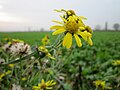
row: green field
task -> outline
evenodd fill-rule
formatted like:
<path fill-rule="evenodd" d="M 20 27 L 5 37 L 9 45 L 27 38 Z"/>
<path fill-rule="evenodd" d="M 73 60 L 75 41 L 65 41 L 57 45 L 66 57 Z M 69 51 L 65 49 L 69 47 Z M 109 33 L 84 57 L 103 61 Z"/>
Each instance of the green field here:
<path fill-rule="evenodd" d="M 53 39 L 50 41 L 52 41 L 57 37 L 53 36 L 52 37 L 52 32 L 1 32 L 0 35 L 0 40 L 2 40 L 4 38 L 8 37 L 17 39 L 21 39 L 28 43 L 32 45 L 37 41 L 38 42 L 40 42 L 41 38 L 42 38 L 46 35 L 49 35 L 50 39 Z M 96 43 L 100 41 L 105 42 L 111 41 L 112 40 L 113 41 L 117 39 L 120 39 L 120 32 L 115 32 L 113 31 L 109 32 L 111 31 L 107 32 L 106 31 L 100 32 L 97 31 L 93 32 L 93 39 L 94 43 Z"/>
<path fill-rule="evenodd" d="M 36 53 L 22 58 L 18 55 L 12 55 L 8 53 L 9 49 L 5 49 L 7 50 L 5 52 L 0 46 L 0 59 L 3 58 L 7 64 L 3 65 L 3 67 L 0 67 L 0 71 L 6 72 L 10 70 L 14 73 L 6 75 L 2 78 L 4 79 L 0 79 L 0 89 L 8 90 L 8 88 L 11 88 L 12 84 L 16 83 L 26 90 L 32 90 L 31 88 L 36 85 L 40 83 L 43 78 L 46 81 L 53 80 L 57 82 L 57 84 L 55 85 L 53 90 L 120 90 L 120 32 L 110 31 L 94 31 L 93 33 L 93 37 L 92 39 L 94 44 L 93 46 L 89 46 L 84 40 L 83 45 L 83 46 L 79 48 L 73 40 L 72 48 L 68 49 L 64 48 L 63 46 L 55 47 L 48 48 L 48 50 L 55 59 L 56 60 L 53 60 L 44 53 L 46 52 L 38 51 L 37 49 L 33 49 L 33 51 L 38 53 Z M 50 36 L 51 43 L 54 43 L 56 39 L 56 36 L 52 36 L 52 32 L 6 32 L 2 33 L 0 33 L 0 40 L 2 40 L 7 37 L 11 38 L 20 39 L 21 39 L 30 44 L 31 46 L 37 44 L 35 43 L 42 45 L 41 43 L 41 39 L 46 35 Z M 11 60 L 13 61 L 15 66 L 12 69 L 7 66 Z M 21 78 L 26 78 L 26 80 L 21 80 Z M 34 59 L 29 58 L 34 56 Z M 16 61 L 16 58 L 18 58 L 18 61 Z M 1 47 L 3 44 L 2 43 L 1 41 Z"/>
<path fill-rule="evenodd" d="M 4 33 L 0 33 L 0 40 L 2 40 L 2 39 L 7 37 L 8 38 L 20 39 L 23 40 L 28 43 L 32 45 L 36 42 L 39 43 L 41 42 L 41 38 L 42 38 L 46 35 L 52 36 L 51 35 L 51 33 L 49 32 L 2 32 Z"/>

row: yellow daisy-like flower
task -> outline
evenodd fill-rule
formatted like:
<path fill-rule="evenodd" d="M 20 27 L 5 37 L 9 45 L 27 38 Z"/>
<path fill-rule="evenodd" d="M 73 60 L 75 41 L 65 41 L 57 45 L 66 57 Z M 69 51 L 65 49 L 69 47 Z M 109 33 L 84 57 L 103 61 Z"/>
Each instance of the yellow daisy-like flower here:
<path fill-rule="evenodd" d="M 38 49 L 40 56 L 42 57 L 46 56 L 54 60 L 56 59 L 49 53 L 48 49 L 47 49 L 43 46 L 39 46 Z"/>
<path fill-rule="evenodd" d="M 52 26 L 50 29 L 52 30 L 53 29 L 57 30 L 55 31 L 51 34 L 55 35 L 63 33 L 65 33 L 65 36 L 63 40 L 63 46 L 67 48 L 70 48 L 72 44 L 72 37 L 74 36 L 75 39 L 78 46 L 79 47 L 83 46 L 82 45 L 81 40 L 79 37 L 81 37 L 91 45 L 93 45 L 91 38 L 92 38 L 92 30 L 89 26 L 85 26 L 83 22 L 82 23 L 82 19 L 83 17 L 76 16 L 74 12 L 72 10 L 68 10 L 65 16 L 61 17 L 63 16 L 60 16 L 63 21 L 63 22 L 56 21 L 52 21 L 57 23 L 62 25 L 58 25 Z"/>
<path fill-rule="evenodd" d="M 50 42 L 48 35 L 46 35 L 42 40 L 42 44 L 44 45 L 48 45 Z"/>
<path fill-rule="evenodd" d="M 43 81 L 45 80 L 43 78 L 40 84 L 37 85 L 39 86 L 33 86 L 33 88 L 31 89 L 36 90 L 42 90 L 49 89 L 53 89 L 53 86 L 57 83 L 55 81 L 51 80 L 47 82 Z"/>
<path fill-rule="evenodd" d="M 97 80 L 93 82 L 97 88 L 100 87 L 103 89 L 105 89 L 105 81 Z"/>

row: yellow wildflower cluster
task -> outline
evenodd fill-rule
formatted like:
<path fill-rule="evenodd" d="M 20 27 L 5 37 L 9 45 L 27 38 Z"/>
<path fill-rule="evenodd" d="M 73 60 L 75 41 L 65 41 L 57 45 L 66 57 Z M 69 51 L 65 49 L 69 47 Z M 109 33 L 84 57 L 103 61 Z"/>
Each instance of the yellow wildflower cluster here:
<path fill-rule="evenodd" d="M 83 17 L 84 16 L 77 16 L 73 10 L 66 10 L 60 9 L 62 10 L 55 10 L 58 12 L 64 12 L 66 13 L 62 16 L 60 16 L 62 20 L 62 22 L 57 21 L 53 20 L 55 21 L 52 21 L 57 23 L 61 25 L 57 25 L 53 26 L 49 29 L 54 30 L 55 30 L 53 33 L 53 35 L 55 35 L 63 33 L 65 34 L 65 36 L 62 43 L 64 47 L 69 48 L 71 47 L 72 43 L 72 37 L 74 36 L 75 39 L 78 46 L 79 47 L 83 46 L 82 45 L 80 37 L 81 37 L 87 42 L 88 42 L 89 45 L 93 45 L 93 43 L 91 39 L 92 37 L 92 29 L 88 26 L 85 25 L 82 20 L 87 18 Z"/>
<path fill-rule="evenodd" d="M 0 73 L 0 80 L 6 75 L 10 74 L 11 72 L 9 69 L 8 71 L 4 73 Z"/>
<path fill-rule="evenodd" d="M 115 60 L 111 63 L 113 64 L 111 65 L 118 66 L 120 65 L 120 60 Z"/>
<path fill-rule="evenodd" d="M 37 85 L 39 86 L 33 86 L 33 90 L 40 90 L 53 89 L 53 86 L 57 83 L 55 81 L 51 80 L 47 82 L 43 81 L 45 80 L 43 78 L 40 84 Z"/>
<path fill-rule="evenodd" d="M 97 80 L 93 82 L 95 84 L 96 88 L 101 87 L 103 90 L 105 87 L 105 81 L 99 80 Z"/>

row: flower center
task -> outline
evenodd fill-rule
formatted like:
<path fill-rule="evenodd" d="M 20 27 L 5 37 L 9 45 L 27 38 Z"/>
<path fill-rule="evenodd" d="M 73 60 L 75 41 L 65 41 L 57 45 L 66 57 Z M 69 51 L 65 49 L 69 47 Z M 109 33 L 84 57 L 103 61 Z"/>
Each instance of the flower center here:
<path fill-rule="evenodd" d="M 45 89 L 46 88 L 46 84 L 42 84 L 41 87 L 41 89 Z"/>
<path fill-rule="evenodd" d="M 79 22 L 79 20 L 77 16 L 75 15 L 71 15 L 73 16 L 69 16 L 66 20 L 65 25 L 66 30 L 70 33 L 73 34 L 77 32 L 78 32 L 80 26 L 78 22 Z"/>
<path fill-rule="evenodd" d="M 79 27 L 78 21 L 73 19 L 71 20 L 70 20 L 65 23 L 65 27 L 68 32 L 72 34 L 76 33 L 78 31 Z"/>

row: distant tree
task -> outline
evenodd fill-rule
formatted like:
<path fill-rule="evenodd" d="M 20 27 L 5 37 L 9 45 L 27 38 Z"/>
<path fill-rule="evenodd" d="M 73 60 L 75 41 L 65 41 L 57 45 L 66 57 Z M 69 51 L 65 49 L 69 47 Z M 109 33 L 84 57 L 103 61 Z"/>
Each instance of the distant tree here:
<path fill-rule="evenodd" d="M 101 30 L 101 26 L 100 25 L 96 25 L 95 28 L 95 30 Z"/>
<path fill-rule="evenodd" d="M 44 28 L 41 28 L 40 31 L 43 32 L 44 30 Z"/>
<path fill-rule="evenodd" d="M 113 25 L 113 27 L 117 32 L 120 26 L 117 22 L 116 24 Z"/>
<path fill-rule="evenodd" d="M 28 27 L 28 31 L 31 31 L 31 27 Z"/>
<path fill-rule="evenodd" d="M 108 22 L 105 22 L 105 29 L 107 32 L 108 28 Z"/>

